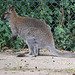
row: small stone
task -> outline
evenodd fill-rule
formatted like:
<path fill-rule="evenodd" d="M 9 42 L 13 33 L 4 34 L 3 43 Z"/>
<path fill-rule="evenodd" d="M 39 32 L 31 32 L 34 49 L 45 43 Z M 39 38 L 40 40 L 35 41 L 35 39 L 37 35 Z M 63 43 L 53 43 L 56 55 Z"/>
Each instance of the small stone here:
<path fill-rule="evenodd" d="M 52 61 L 55 62 L 55 60 Z"/>
<path fill-rule="evenodd" d="M 19 66 L 20 69 L 22 69 L 22 66 Z"/>
<path fill-rule="evenodd" d="M 26 61 L 27 60 L 23 61 L 26 62 Z"/>
<path fill-rule="evenodd" d="M 32 72 L 34 72 L 34 70 L 29 71 Z"/>
<path fill-rule="evenodd" d="M 23 59 L 19 60 L 22 61 L 23 61 Z"/>
<path fill-rule="evenodd" d="M 54 57 L 51 58 L 54 59 Z"/>
<path fill-rule="evenodd" d="M 37 69 L 37 66 L 34 68 Z"/>

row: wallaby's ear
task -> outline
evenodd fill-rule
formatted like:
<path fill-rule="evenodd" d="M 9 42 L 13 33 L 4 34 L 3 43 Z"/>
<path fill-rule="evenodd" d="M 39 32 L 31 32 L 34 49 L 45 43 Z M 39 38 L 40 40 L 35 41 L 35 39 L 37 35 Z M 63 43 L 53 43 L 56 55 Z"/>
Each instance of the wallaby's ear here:
<path fill-rule="evenodd" d="M 14 6 L 10 6 L 9 4 L 9 10 L 12 10 L 10 11 L 14 10 Z"/>

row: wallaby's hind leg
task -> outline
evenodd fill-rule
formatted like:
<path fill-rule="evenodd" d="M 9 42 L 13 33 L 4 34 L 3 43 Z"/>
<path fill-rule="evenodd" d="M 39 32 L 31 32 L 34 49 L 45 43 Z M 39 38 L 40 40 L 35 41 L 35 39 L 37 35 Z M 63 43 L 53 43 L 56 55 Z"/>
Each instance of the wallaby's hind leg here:
<path fill-rule="evenodd" d="M 39 51 L 38 46 L 37 44 L 35 47 L 34 45 L 34 55 L 37 56 L 39 55 Z"/>
<path fill-rule="evenodd" d="M 27 54 L 23 54 L 28 57 L 33 57 L 38 56 L 39 52 L 38 51 L 38 46 L 37 45 L 35 46 L 36 45 L 32 46 L 33 45 L 29 46 L 29 48 L 30 52 Z"/>
<path fill-rule="evenodd" d="M 23 56 L 30 57 L 34 57 L 39 55 L 38 45 L 36 41 L 37 40 L 32 39 L 28 39 L 30 40 L 27 40 L 27 44 L 29 49 L 29 53 L 27 54 L 23 54 L 17 56 L 19 57 L 25 57 Z"/>

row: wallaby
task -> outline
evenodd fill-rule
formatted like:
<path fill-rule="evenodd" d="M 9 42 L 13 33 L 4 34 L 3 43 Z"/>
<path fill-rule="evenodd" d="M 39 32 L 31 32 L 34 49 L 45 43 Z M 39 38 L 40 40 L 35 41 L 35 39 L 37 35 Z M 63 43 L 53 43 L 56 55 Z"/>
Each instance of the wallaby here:
<path fill-rule="evenodd" d="M 51 53 L 54 53 L 52 54 L 58 56 L 71 57 L 75 57 L 75 54 L 74 53 L 70 53 L 60 52 L 56 50 L 53 37 L 50 29 L 48 26 L 48 25 L 37 19 L 28 17 L 19 17 L 16 12 L 13 6 L 9 6 L 8 10 L 6 11 L 2 17 L 2 19 L 4 19 L 5 21 L 5 19 L 9 20 L 10 26 L 11 24 L 11 28 L 12 34 L 14 39 L 16 39 L 16 38 L 18 35 L 25 41 L 28 46 L 29 50 L 29 54 L 23 54 L 23 56 L 33 56 L 31 57 L 35 56 L 38 56 L 39 51 L 37 50 L 42 49 L 49 49 Z"/>

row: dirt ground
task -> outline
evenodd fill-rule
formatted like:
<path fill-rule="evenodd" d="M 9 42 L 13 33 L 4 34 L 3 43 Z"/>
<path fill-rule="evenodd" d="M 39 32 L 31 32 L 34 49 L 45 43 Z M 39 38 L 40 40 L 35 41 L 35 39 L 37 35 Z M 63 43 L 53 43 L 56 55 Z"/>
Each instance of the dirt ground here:
<path fill-rule="evenodd" d="M 16 56 L 20 53 L 19 52 L 15 53 L 7 52 L 0 52 L 0 75 L 75 75 L 75 58 L 71 58 L 57 57 L 50 55 L 42 55 L 42 53 L 40 53 L 40 56 L 34 57 L 18 57 Z M 43 52 L 43 54 L 46 53 L 46 54 L 50 52 Z"/>

